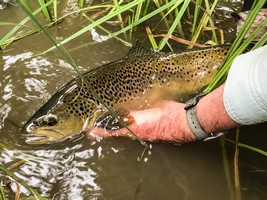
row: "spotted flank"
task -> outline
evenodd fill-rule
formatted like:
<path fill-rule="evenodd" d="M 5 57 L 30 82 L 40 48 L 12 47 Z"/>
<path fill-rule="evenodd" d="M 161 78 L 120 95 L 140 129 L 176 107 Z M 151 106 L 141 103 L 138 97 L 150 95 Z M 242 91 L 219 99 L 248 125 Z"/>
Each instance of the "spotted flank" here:
<path fill-rule="evenodd" d="M 215 75 L 228 51 L 229 47 L 217 47 L 201 50 L 191 51 L 180 53 L 162 53 L 150 51 L 143 48 L 139 44 L 132 48 L 127 56 L 119 60 L 93 69 L 87 72 L 83 75 L 86 80 L 103 101 L 121 117 L 131 119 L 128 111 L 148 108 L 157 101 L 162 100 L 175 100 L 180 101 L 183 96 L 187 94 L 194 94 L 198 92 L 212 80 Z M 94 126 L 98 126 L 108 129 L 116 129 L 120 128 L 120 124 L 108 113 L 105 107 L 100 104 L 86 84 L 79 78 L 75 78 L 65 85 L 50 98 L 26 123 L 22 129 L 23 136 L 28 144 L 44 144 L 61 141 L 87 131 Z M 133 123 L 133 119 L 128 121 L 128 124 Z"/>

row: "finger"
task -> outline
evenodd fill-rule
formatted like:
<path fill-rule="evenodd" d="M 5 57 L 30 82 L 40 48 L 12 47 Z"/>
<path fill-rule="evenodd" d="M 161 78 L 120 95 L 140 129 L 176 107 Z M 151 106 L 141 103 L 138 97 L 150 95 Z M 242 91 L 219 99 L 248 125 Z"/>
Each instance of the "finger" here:
<path fill-rule="evenodd" d="M 108 131 L 107 131 L 104 129 L 103 128 L 93 127 L 93 128 L 86 132 L 86 135 L 88 139 L 93 140 L 100 140 L 105 137 L 111 137 L 111 136 Z"/>
<path fill-rule="evenodd" d="M 93 128 L 86 132 L 86 135 L 88 139 L 93 140 L 100 140 L 104 138 L 112 137 L 117 136 L 115 137 L 123 136 L 127 136 L 127 132 L 128 132 L 125 128 L 114 131 L 107 130 L 103 128 L 97 127 L 93 127 Z"/>

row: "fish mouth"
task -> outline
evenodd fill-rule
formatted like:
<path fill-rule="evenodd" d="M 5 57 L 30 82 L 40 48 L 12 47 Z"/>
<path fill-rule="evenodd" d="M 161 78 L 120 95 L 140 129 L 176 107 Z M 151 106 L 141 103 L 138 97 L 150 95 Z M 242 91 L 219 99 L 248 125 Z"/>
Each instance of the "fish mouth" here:
<path fill-rule="evenodd" d="M 27 131 L 27 132 L 22 134 L 22 138 L 24 139 L 27 144 L 49 144 L 59 142 L 65 139 L 66 138 L 64 134 L 61 132 L 60 131 L 46 128 L 43 128 L 38 130 L 38 133 L 34 133 L 33 131 Z"/>

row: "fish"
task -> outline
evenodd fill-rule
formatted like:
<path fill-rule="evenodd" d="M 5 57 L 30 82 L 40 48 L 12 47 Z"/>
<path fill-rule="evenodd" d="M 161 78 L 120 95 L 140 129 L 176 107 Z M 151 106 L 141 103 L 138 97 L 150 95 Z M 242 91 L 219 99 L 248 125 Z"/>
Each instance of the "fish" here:
<path fill-rule="evenodd" d="M 28 144 L 48 144 L 63 141 L 69 138 L 72 138 L 87 132 L 94 126 L 104 128 L 108 130 L 116 130 L 122 127 L 112 116 L 108 110 L 95 95 L 96 93 L 106 105 L 117 114 L 120 119 L 125 119 L 127 125 L 134 123 L 134 120 L 129 114 L 131 110 L 140 110 L 148 108 L 156 102 L 162 100 L 168 100 L 183 101 L 183 96 L 190 94 L 194 95 L 200 92 L 215 76 L 229 50 L 229 46 L 221 46 L 181 52 L 157 52 L 144 48 L 139 42 L 133 46 L 125 57 L 92 69 L 86 72 L 82 75 L 83 79 L 79 77 L 74 78 L 62 87 L 38 110 L 29 119 L 21 129 L 23 137 Z"/>

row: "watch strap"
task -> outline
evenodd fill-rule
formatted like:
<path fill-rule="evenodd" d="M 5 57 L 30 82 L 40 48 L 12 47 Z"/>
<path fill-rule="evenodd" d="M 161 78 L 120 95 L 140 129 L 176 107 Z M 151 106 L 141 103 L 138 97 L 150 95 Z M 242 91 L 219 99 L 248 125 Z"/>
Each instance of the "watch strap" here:
<path fill-rule="evenodd" d="M 200 124 L 199 119 L 198 121 L 196 110 L 196 106 L 202 97 L 205 96 L 205 93 L 202 93 L 187 101 L 184 109 L 186 110 L 186 115 L 188 124 L 192 132 L 198 140 L 203 140 L 211 136 L 211 134 L 206 132 L 202 127 Z"/>
<path fill-rule="evenodd" d="M 196 106 L 202 97 L 206 95 L 203 93 L 202 93 L 193 98 L 186 102 L 185 108 L 184 108 L 186 111 L 186 115 L 188 124 L 192 132 L 195 136 L 197 140 L 204 141 L 205 141 L 216 138 L 224 134 L 223 132 L 209 133 L 204 130 L 199 121 L 197 117 L 196 108 Z"/>
<path fill-rule="evenodd" d="M 211 136 L 212 135 L 203 130 L 202 126 L 201 126 L 197 117 L 196 110 L 196 106 L 194 106 L 186 110 L 186 115 L 188 124 L 192 132 L 195 136 L 197 140 L 203 140 Z"/>

